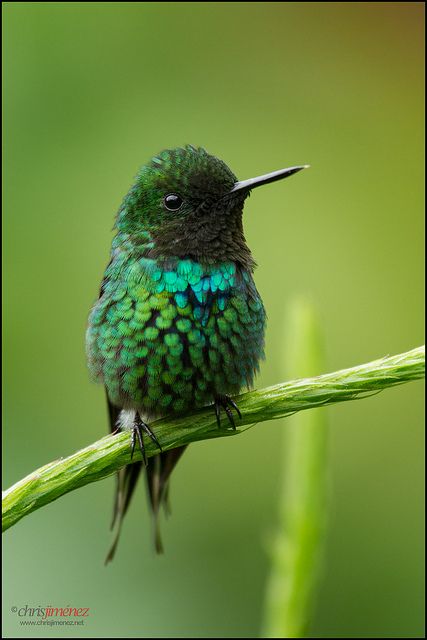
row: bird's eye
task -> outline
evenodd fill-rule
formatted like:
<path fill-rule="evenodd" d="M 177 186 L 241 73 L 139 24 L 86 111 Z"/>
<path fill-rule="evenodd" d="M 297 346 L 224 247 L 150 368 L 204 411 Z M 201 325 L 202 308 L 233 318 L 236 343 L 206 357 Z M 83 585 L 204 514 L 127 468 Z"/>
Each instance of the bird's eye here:
<path fill-rule="evenodd" d="M 164 204 L 166 208 L 170 211 L 176 211 L 180 209 L 183 203 L 183 201 L 181 197 L 177 194 L 169 194 L 165 196 L 164 200 Z"/>

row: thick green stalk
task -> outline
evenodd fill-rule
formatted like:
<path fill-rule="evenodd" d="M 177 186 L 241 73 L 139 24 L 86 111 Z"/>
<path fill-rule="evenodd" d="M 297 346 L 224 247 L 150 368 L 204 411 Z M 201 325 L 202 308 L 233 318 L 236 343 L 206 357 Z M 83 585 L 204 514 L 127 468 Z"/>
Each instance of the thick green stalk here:
<path fill-rule="evenodd" d="M 383 358 L 367 364 L 313 378 L 292 381 L 242 395 L 236 398 L 242 415 L 237 432 L 255 423 L 280 418 L 298 411 L 362 397 L 387 388 L 424 377 L 425 361 L 424 346 L 399 355 Z M 11 487 L 3 495 L 2 511 L 3 515 L 2 530 L 9 528 L 24 516 L 67 493 L 89 483 L 105 478 L 130 462 L 130 438 L 127 432 L 107 436 L 70 456 L 45 465 Z M 218 430 L 212 408 L 206 408 L 181 417 L 167 417 L 150 424 L 164 450 L 204 439 L 233 435 L 231 429 Z M 147 438 L 146 443 L 148 457 L 154 455 L 158 450 Z M 135 452 L 134 461 L 141 460 L 140 452 Z"/>
<path fill-rule="evenodd" d="M 308 412 L 299 412 L 290 418 L 284 430 L 278 527 L 271 549 L 271 569 L 266 591 L 263 638 L 301 638 L 305 636 L 309 621 L 326 523 L 328 458 L 327 453 L 327 411 L 316 409 Z M 286 364 L 285 375 L 304 375 L 321 371 L 323 367 L 323 352 L 319 326 L 313 308 L 302 299 L 292 305 L 290 317 L 286 325 L 286 336 L 283 360 Z"/>

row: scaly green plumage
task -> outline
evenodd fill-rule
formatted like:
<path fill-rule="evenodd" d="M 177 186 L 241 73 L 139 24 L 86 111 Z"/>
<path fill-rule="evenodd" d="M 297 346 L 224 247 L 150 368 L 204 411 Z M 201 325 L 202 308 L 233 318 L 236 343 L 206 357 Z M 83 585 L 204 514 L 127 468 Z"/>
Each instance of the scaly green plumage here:
<path fill-rule="evenodd" d="M 143 258 L 136 263 L 131 259 L 131 276 L 121 270 L 115 279 L 111 275 L 89 319 L 88 344 L 89 364 L 93 377 L 105 385 L 112 404 L 125 408 L 138 408 L 147 418 L 158 415 L 159 405 L 162 411 L 184 411 L 212 403 L 216 395 L 235 394 L 244 386 L 250 386 L 262 355 L 265 312 L 250 274 L 233 263 L 203 266 L 191 260 L 177 260 L 174 269 L 170 263 L 167 271 L 158 265 L 159 260 Z"/>

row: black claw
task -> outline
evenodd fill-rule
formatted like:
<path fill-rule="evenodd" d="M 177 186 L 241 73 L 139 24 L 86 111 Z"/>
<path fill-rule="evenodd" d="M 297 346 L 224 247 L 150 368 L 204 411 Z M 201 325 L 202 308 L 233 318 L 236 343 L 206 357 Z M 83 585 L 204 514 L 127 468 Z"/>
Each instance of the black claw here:
<path fill-rule="evenodd" d="M 215 404 L 215 410 L 217 425 L 219 429 L 220 427 L 220 405 L 218 401 L 216 399 Z"/>
<path fill-rule="evenodd" d="M 216 397 L 214 405 L 215 409 L 216 418 L 219 429 L 220 427 L 220 415 L 221 407 L 225 411 L 232 428 L 236 431 L 236 427 L 233 414 L 231 408 L 235 410 L 241 420 L 241 413 L 236 404 L 229 396 L 222 395 Z"/>
<path fill-rule="evenodd" d="M 230 422 L 233 429 L 234 430 L 236 430 L 236 426 L 235 424 L 233 415 L 231 409 L 226 405 L 224 408 L 228 418 Z"/>
<path fill-rule="evenodd" d="M 154 433 L 153 432 L 147 424 L 141 421 L 142 430 L 147 434 L 158 448 L 159 448 L 160 452 L 163 452 L 162 448 Z"/>
<path fill-rule="evenodd" d="M 162 451 L 161 446 L 156 437 L 152 431 L 149 427 L 140 417 L 138 412 L 136 412 L 134 422 L 132 429 L 131 444 L 131 460 L 132 460 L 134 453 L 136 443 L 136 439 L 138 439 L 138 443 L 142 456 L 145 467 L 148 464 L 143 439 L 143 432 L 147 434 L 159 449 L 161 453 Z"/>
<path fill-rule="evenodd" d="M 136 435 L 135 431 L 136 431 L 135 427 L 132 428 L 131 441 L 131 461 L 133 458 L 135 448 L 136 440 Z"/>
<path fill-rule="evenodd" d="M 144 466 L 147 467 L 147 460 L 145 450 L 145 445 L 144 445 L 142 433 L 140 424 L 139 424 L 134 427 L 134 431 L 136 431 L 136 433 L 138 440 L 139 447 L 142 455 Z"/>
<path fill-rule="evenodd" d="M 241 412 L 240 411 L 236 403 L 230 398 L 228 398 L 228 402 L 236 411 L 240 419 L 242 418 Z"/>

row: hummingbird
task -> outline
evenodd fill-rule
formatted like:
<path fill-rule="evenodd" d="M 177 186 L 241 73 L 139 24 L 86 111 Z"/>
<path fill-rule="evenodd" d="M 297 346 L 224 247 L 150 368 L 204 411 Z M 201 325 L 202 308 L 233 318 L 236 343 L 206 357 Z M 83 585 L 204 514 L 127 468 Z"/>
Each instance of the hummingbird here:
<path fill-rule="evenodd" d="M 117 473 L 112 525 L 118 527 L 106 563 L 114 556 L 125 516 L 140 474 L 144 468 L 154 526 L 155 551 L 163 552 L 159 526 L 160 507 L 168 511 L 169 477 L 186 446 L 164 452 L 150 426 L 151 421 L 169 414 L 180 414 L 209 405 L 213 407 L 219 428 L 224 414 L 227 427 L 235 430 L 240 411 L 232 396 L 251 386 L 264 356 L 265 309 L 252 277 L 256 264 L 245 239 L 242 222 L 244 203 L 253 189 L 291 176 L 308 165 L 294 166 L 240 182 L 225 163 L 202 148 L 189 145 L 162 151 L 140 169 L 117 214 L 110 258 L 100 287 L 99 296 L 90 313 L 86 337 L 88 365 L 92 379 L 105 385 L 111 431 L 128 429 L 132 456 L 137 443 L 143 460 L 129 464 Z M 143 437 L 153 440 L 160 452 L 147 463 Z"/>

